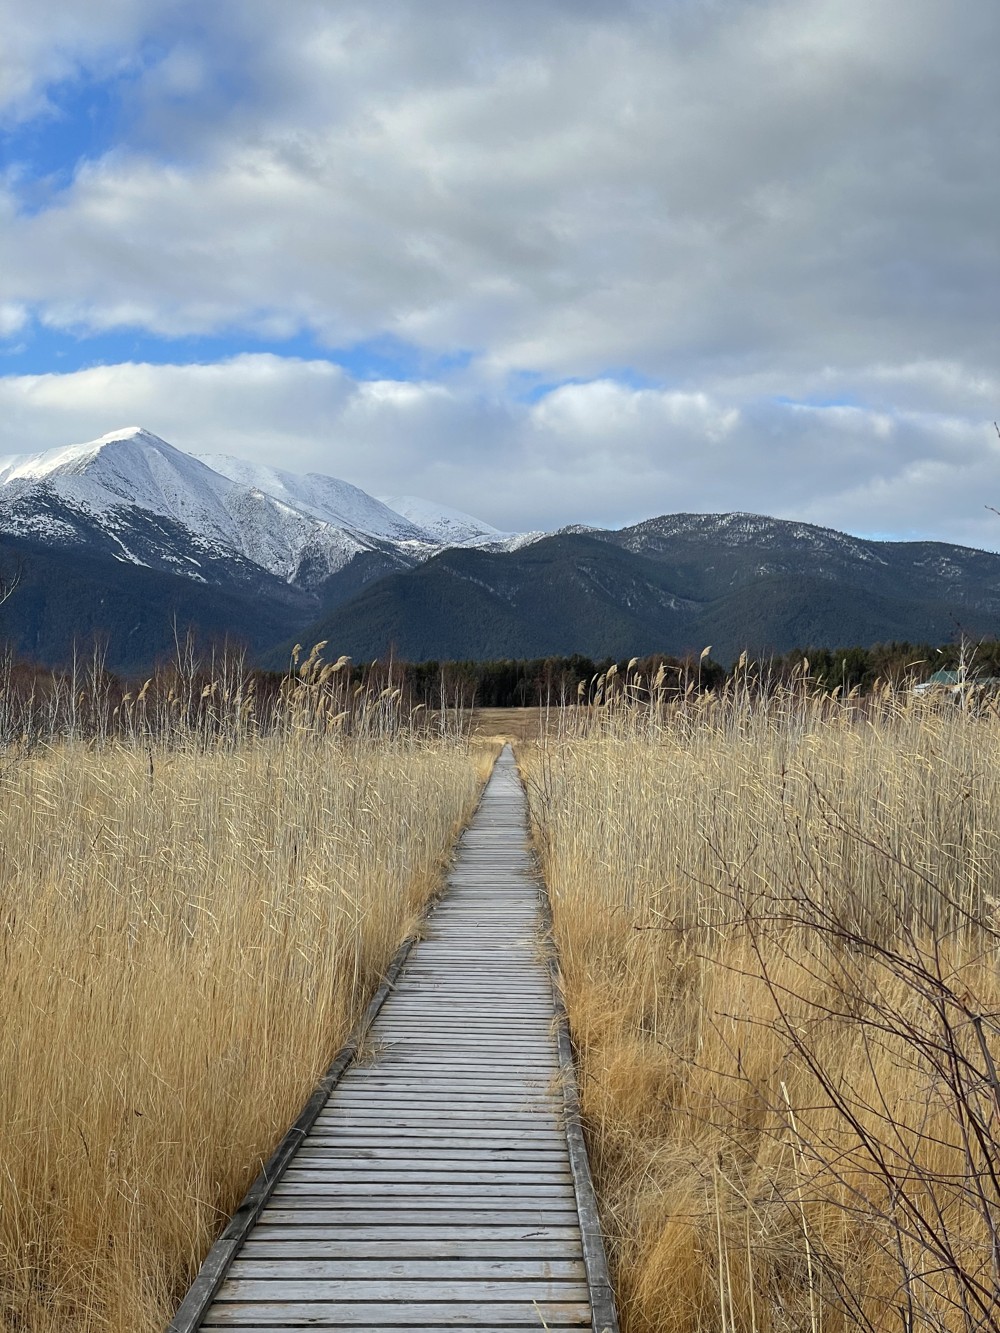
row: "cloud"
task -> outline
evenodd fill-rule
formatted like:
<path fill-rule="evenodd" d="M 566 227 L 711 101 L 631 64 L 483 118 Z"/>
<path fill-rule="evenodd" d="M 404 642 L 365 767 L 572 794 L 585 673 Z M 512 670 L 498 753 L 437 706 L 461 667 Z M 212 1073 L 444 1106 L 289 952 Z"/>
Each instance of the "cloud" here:
<path fill-rule="evenodd" d="M 10 298 L 31 303 L 52 323 L 81 329 L 133 325 L 174 337 L 284 320 L 338 345 L 389 333 L 437 352 L 471 346 L 489 371 L 590 377 L 615 365 L 691 383 L 720 361 L 747 367 L 960 358 L 985 366 L 999 349 L 985 266 L 996 261 L 997 173 L 988 170 L 994 88 L 982 51 L 1000 30 L 992 7 L 957 12 L 942 0 L 911 0 L 904 24 L 890 0 L 766 0 L 710 6 L 408 3 L 293 6 L 278 26 L 271 5 L 217 4 L 149 66 L 135 96 L 134 131 L 114 152 L 81 167 L 72 186 L 40 216 L 8 216 L 3 243 L 13 257 Z M 127 36 L 137 18 L 124 2 L 104 13 Z M 162 31 L 165 7 L 153 4 L 147 24 Z"/>
<path fill-rule="evenodd" d="M 1000 36 L 997 6 L 885 0 L 715 0 L 711 5 L 612 0 L 507 0 L 498 6 L 426 0 L 286 5 L 279 24 L 265 0 L 95 0 L 84 20 L 67 0 L 40 0 L 28 10 L 3 0 L 8 125 L 46 115 L 52 80 L 101 81 L 131 71 L 119 139 L 110 150 L 81 155 L 68 185 L 29 209 L 14 165 L 0 180 L 1 334 L 26 340 L 35 329 L 229 338 L 233 351 L 305 331 L 332 350 L 390 337 L 431 362 L 464 353 L 461 369 L 436 381 L 357 383 L 328 363 L 245 355 L 211 366 L 124 366 L 1 382 L 7 425 L 0 448 L 43 447 L 138 419 L 183 447 L 223 449 L 342 474 L 373 490 L 421 490 L 508 527 L 634 520 L 655 511 L 742 507 L 874 531 L 932 532 L 995 544 L 994 521 L 979 508 L 998 497 L 996 448 L 1000 182 L 994 163 L 995 84 L 988 59 Z"/>
<path fill-rule="evenodd" d="M 24 306 L 14 303 L 0 303 L 0 338 L 8 338 L 20 332 L 25 326 L 29 317 Z"/>
<path fill-rule="evenodd" d="M 184 450 L 234 454 L 298 471 L 319 471 L 345 478 L 373 493 L 414 493 L 468 510 L 507 530 L 552 529 L 569 523 L 622 524 L 665 512 L 743 509 L 816 522 L 863 534 L 936 537 L 1000 548 L 1000 520 L 983 506 L 1000 500 L 1000 444 L 990 423 L 972 418 L 759 400 L 744 406 L 716 394 L 636 388 L 606 379 L 562 385 L 526 403 L 459 384 L 355 380 L 331 363 L 264 355 L 244 355 L 213 365 L 122 364 L 65 374 L 0 378 L 0 408 L 10 452 L 30 452 L 91 438 L 127 422 L 140 422 Z"/>

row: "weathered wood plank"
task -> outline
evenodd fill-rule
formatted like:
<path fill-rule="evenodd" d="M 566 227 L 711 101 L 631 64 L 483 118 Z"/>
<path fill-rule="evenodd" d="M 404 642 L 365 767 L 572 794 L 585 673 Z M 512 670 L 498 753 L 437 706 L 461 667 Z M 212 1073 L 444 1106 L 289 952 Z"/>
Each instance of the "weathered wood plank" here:
<path fill-rule="evenodd" d="M 492 1170 L 512 1170 L 517 1173 L 526 1170 L 566 1170 L 570 1167 L 567 1155 L 558 1148 L 525 1149 L 521 1146 L 501 1150 L 485 1139 L 476 1144 L 445 1144 L 439 1141 L 428 1144 L 390 1146 L 353 1144 L 346 1147 L 330 1142 L 317 1142 L 311 1138 L 308 1151 L 297 1154 L 295 1165 L 326 1170 L 333 1168 L 347 1170 L 410 1168 L 422 1170 L 464 1170 L 477 1164 Z"/>
<path fill-rule="evenodd" d="M 277 1199 L 294 1195 L 320 1197 L 363 1199 L 370 1206 L 380 1199 L 394 1200 L 412 1196 L 423 1200 L 426 1206 L 432 1206 L 440 1199 L 444 1207 L 468 1199 L 499 1204 L 509 1200 L 540 1207 L 548 1200 L 576 1200 L 571 1183 L 536 1184 L 515 1179 L 498 1182 L 464 1183 L 454 1181 L 430 1182 L 403 1180 L 376 1181 L 356 1180 L 342 1176 L 326 1177 L 320 1173 L 306 1172 L 303 1179 L 284 1178 L 271 1196 Z"/>
<path fill-rule="evenodd" d="M 478 1024 L 470 1020 L 469 1026 L 462 1026 L 457 1021 L 436 1031 L 438 1045 L 435 1049 L 445 1053 L 465 1054 L 469 1047 L 479 1046 L 486 1060 L 508 1063 L 516 1050 L 524 1053 L 526 1057 L 550 1059 L 553 1051 L 549 1033 L 532 1032 L 502 1028 L 493 1029 L 484 1024 Z M 434 1022 L 422 1018 L 407 1025 L 390 1023 L 382 1031 L 382 1036 L 398 1045 L 407 1045 L 426 1034 L 427 1028 Z"/>
<path fill-rule="evenodd" d="M 481 1039 L 472 1034 L 463 1035 L 462 1031 L 444 1031 L 439 1024 L 423 1025 L 415 1022 L 405 1025 L 397 1024 L 390 1013 L 379 1029 L 380 1039 L 387 1053 L 396 1050 L 421 1053 L 438 1052 L 462 1054 L 471 1049 L 481 1049 L 483 1056 L 492 1055 L 503 1061 L 510 1060 L 515 1053 L 522 1051 L 527 1055 L 554 1057 L 558 1054 L 554 1035 L 551 1030 L 530 1037 L 498 1031 L 491 1041 L 492 1051 L 483 1051 Z M 394 1026 L 400 1035 L 389 1035 Z"/>
<path fill-rule="evenodd" d="M 557 1124 L 562 1105 L 555 1097 L 521 1098 L 492 1107 L 481 1098 L 444 1094 L 436 1094 L 422 1099 L 422 1119 L 443 1125 L 462 1120 L 470 1122 L 477 1118 L 476 1112 L 481 1112 L 485 1122 L 496 1124 L 502 1119 L 504 1113 L 515 1115 L 528 1115 L 537 1127 L 546 1128 Z M 356 1112 L 360 1116 L 370 1118 L 376 1115 L 384 1121 L 405 1111 L 413 1099 L 383 1091 L 367 1096 L 345 1096 L 340 1103 L 345 1113 L 339 1123 Z"/>
<path fill-rule="evenodd" d="M 328 1222 L 318 1225 L 306 1225 L 288 1222 L 272 1226 L 266 1218 L 261 1220 L 245 1243 L 246 1247 L 264 1244 L 294 1244 L 306 1242 L 321 1242 L 339 1246 L 366 1245 L 365 1256 L 372 1254 L 371 1241 L 378 1241 L 380 1254 L 382 1244 L 401 1243 L 480 1243 L 488 1245 L 517 1245 L 522 1253 L 527 1246 L 530 1253 L 537 1255 L 541 1247 L 564 1242 L 578 1245 L 579 1235 L 576 1224 L 502 1224 L 495 1219 L 488 1222 L 473 1223 L 438 1217 L 435 1222 L 416 1225 L 397 1224 L 391 1220 L 378 1226 L 349 1225 L 343 1226 Z"/>
<path fill-rule="evenodd" d="M 327 1163 L 339 1160 L 347 1170 L 349 1164 L 361 1166 L 369 1165 L 384 1169 L 393 1165 L 404 1166 L 415 1163 L 435 1169 L 434 1162 L 463 1165 L 477 1161 L 494 1169 L 523 1169 L 532 1165 L 544 1169 L 564 1169 L 570 1164 L 557 1138 L 537 1143 L 520 1143 L 514 1140 L 499 1144 L 492 1136 L 483 1135 L 477 1139 L 458 1141 L 447 1138 L 386 1141 L 381 1134 L 344 1141 L 337 1136 L 310 1136 L 308 1149 L 298 1155 L 296 1165 L 320 1161 Z"/>
<path fill-rule="evenodd" d="M 428 1301 L 388 1307 L 383 1303 L 349 1304 L 316 1302 L 305 1304 L 243 1304 L 218 1302 L 201 1327 L 208 1328 L 252 1327 L 256 1333 L 286 1333 L 293 1327 L 362 1328 L 371 1333 L 407 1327 L 420 1329 L 422 1333 L 452 1333 L 456 1329 L 472 1330 L 476 1333 L 506 1333 L 512 1329 L 528 1328 L 537 1331 L 543 1328 L 590 1327 L 590 1307 L 584 1302 L 557 1305 L 543 1302 L 504 1303 L 500 1302 L 480 1303 L 465 1302 L 437 1303 Z"/>
<path fill-rule="evenodd" d="M 289 1333 L 289 1329 L 309 1327 L 331 1330 L 351 1326 L 339 1323 L 301 1324 L 290 1325 L 285 1322 L 279 1326 L 254 1322 L 250 1324 L 223 1325 L 206 1323 L 201 1327 L 208 1328 L 226 1327 L 252 1329 L 254 1333 Z M 402 1325 L 398 1322 L 390 1323 L 380 1322 L 372 1323 L 364 1322 L 365 1333 L 400 1333 L 400 1329 L 419 1329 L 419 1333 L 455 1333 L 456 1325 L 445 1326 L 437 1324 Z M 474 1327 L 468 1326 L 472 1333 L 519 1333 L 525 1329 L 525 1323 L 517 1324 L 507 1323 L 500 1325 L 493 1323 L 486 1324 L 477 1322 Z M 591 1324 L 587 1321 L 579 1324 L 557 1326 L 584 1329 L 591 1329 Z M 538 1332 L 544 1327 L 536 1319 L 536 1324 L 527 1326 Z M 392 1307 L 382 1307 L 391 1316 Z"/>
<path fill-rule="evenodd" d="M 310 1135 L 310 1141 L 331 1140 L 347 1146 L 354 1142 L 387 1143 L 391 1141 L 432 1140 L 445 1138 L 464 1143 L 487 1142 L 501 1148 L 523 1145 L 528 1147 L 547 1142 L 557 1144 L 562 1151 L 564 1142 L 556 1123 L 548 1117 L 536 1117 L 528 1124 L 507 1118 L 488 1119 L 481 1121 L 453 1116 L 399 1117 L 393 1115 L 359 1116 L 326 1121 Z"/>
<path fill-rule="evenodd" d="M 501 1086 L 509 1095 L 525 1093 L 545 1092 L 559 1071 L 551 1068 L 538 1071 L 524 1069 L 499 1073 L 494 1071 L 478 1071 L 468 1066 L 456 1067 L 441 1064 L 411 1070 L 402 1062 L 392 1067 L 379 1065 L 357 1070 L 343 1084 L 343 1091 L 357 1091 L 380 1090 L 384 1086 L 405 1091 L 423 1091 L 437 1087 L 448 1088 L 455 1086 L 470 1089 L 481 1088 L 495 1094 Z"/>
<path fill-rule="evenodd" d="M 452 1140 L 450 1136 L 429 1139 L 421 1138 L 412 1139 L 396 1138 L 385 1141 L 379 1136 L 360 1136 L 344 1141 L 338 1137 L 310 1137 L 310 1151 L 320 1155 L 333 1155 L 347 1157 L 360 1152 L 385 1150 L 381 1160 L 413 1161 L 415 1157 L 432 1162 L 440 1160 L 467 1161 L 474 1158 L 484 1162 L 514 1163 L 531 1161 L 565 1163 L 562 1146 L 555 1136 L 526 1145 L 513 1139 L 499 1142 L 486 1134 L 477 1139 Z"/>
<path fill-rule="evenodd" d="M 335 1134 L 384 1132 L 387 1136 L 398 1131 L 416 1136 L 453 1134 L 463 1137 L 498 1137 L 523 1136 L 536 1140 L 556 1135 L 558 1122 L 549 1114 L 532 1113 L 526 1123 L 524 1118 L 509 1116 L 476 1116 L 448 1110 L 436 1113 L 401 1115 L 396 1111 L 383 1109 L 364 1112 L 359 1108 L 354 1115 L 326 1119 L 316 1132 L 320 1134 Z"/>
<path fill-rule="evenodd" d="M 376 1248 L 370 1239 L 337 1242 L 329 1239 L 315 1240 L 246 1241 L 241 1251 L 241 1258 L 272 1260 L 295 1258 L 314 1260 L 354 1259 L 372 1263 L 371 1255 L 377 1254 L 377 1263 L 398 1259 L 439 1258 L 452 1263 L 457 1260 L 478 1259 L 497 1261 L 506 1259 L 538 1262 L 539 1241 L 534 1239 L 516 1242 L 492 1239 L 444 1238 L 430 1239 L 426 1235 L 414 1240 L 380 1240 Z M 556 1259 L 580 1264 L 578 1237 L 565 1240 L 547 1239 L 543 1241 L 546 1265 Z"/>
<path fill-rule="evenodd" d="M 386 1035 L 390 1019 L 380 1031 L 384 1049 L 370 1058 L 376 1062 L 383 1056 L 390 1056 L 395 1053 L 424 1057 L 450 1056 L 456 1058 L 466 1058 L 475 1051 L 480 1052 L 485 1064 L 495 1062 L 506 1065 L 522 1054 L 528 1059 L 557 1059 L 557 1047 L 550 1034 L 527 1040 L 511 1037 L 504 1039 L 502 1034 L 491 1041 L 489 1050 L 484 1050 L 481 1041 L 472 1035 L 463 1036 L 459 1033 L 443 1033 L 416 1025 L 402 1035 L 391 1037 Z M 368 1060 L 359 1067 L 369 1067 Z"/>
<path fill-rule="evenodd" d="M 477 1212 L 483 1220 L 494 1222 L 513 1214 L 520 1220 L 549 1217 L 552 1221 L 579 1220 L 575 1199 L 556 1196 L 533 1196 L 529 1198 L 502 1195 L 485 1197 L 473 1193 L 463 1199 L 428 1195 L 423 1191 L 397 1195 L 382 1195 L 336 1194 L 312 1191 L 295 1191 L 275 1197 L 275 1208 L 337 1212 L 343 1217 L 351 1216 L 368 1224 L 374 1224 L 379 1218 L 405 1220 L 408 1214 L 443 1217 L 458 1216 L 462 1209 Z"/>
<path fill-rule="evenodd" d="M 568 1161 L 556 1153 L 516 1157 L 510 1154 L 506 1157 L 472 1152 L 435 1157 L 412 1153 L 399 1153 L 393 1156 L 365 1157 L 342 1151 L 318 1149 L 296 1157 L 296 1169 L 351 1174 L 367 1174 L 374 1170 L 399 1180 L 401 1171 L 443 1173 L 481 1178 L 484 1171 L 502 1173 L 506 1176 L 526 1176 L 538 1180 L 540 1174 L 565 1178 L 572 1175 Z"/>
<path fill-rule="evenodd" d="M 475 1100 L 487 1105 L 492 1104 L 491 1092 L 495 1092 L 498 1082 L 503 1082 L 508 1096 L 513 1099 L 544 1097 L 550 1090 L 551 1076 L 539 1078 L 533 1081 L 516 1079 L 488 1080 L 467 1073 L 447 1074 L 440 1072 L 412 1078 L 404 1069 L 397 1072 L 379 1071 L 366 1077 L 360 1077 L 345 1086 L 344 1092 L 359 1095 L 378 1095 L 386 1092 L 419 1094 L 422 1100 L 426 1094 Z"/>
<path fill-rule="evenodd" d="M 339 1124 L 325 1124 L 308 1136 L 310 1144 L 343 1144 L 347 1149 L 356 1144 L 395 1146 L 402 1148 L 422 1144 L 431 1150 L 443 1140 L 468 1148 L 474 1148 L 478 1144 L 492 1145 L 496 1148 L 551 1148 L 563 1153 L 564 1139 L 551 1125 L 512 1125 L 510 1120 L 489 1120 L 483 1124 L 449 1117 L 444 1124 L 436 1117 L 429 1117 L 425 1124 L 417 1119 L 398 1121 L 381 1116 L 375 1120 L 345 1120 Z"/>
<path fill-rule="evenodd" d="M 286 1171 L 284 1180 L 290 1184 L 317 1183 L 325 1188 L 329 1183 L 368 1190 L 372 1186 L 390 1186 L 399 1192 L 406 1192 L 409 1186 L 455 1185 L 461 1187 L 495 1186 L 540 1190 L 547 1186 L 564 1186 L 573 1182 L 570 1169 L 541 1170 L 534 1168 L 519 1172 L 500 1169 L 486 1169 L 480 1164 L 472 1164 L 463 1170 L 455 1167 L 439 1170 L 416 1164 L 381 1170 L 363 1164 L 349 1170 L 341 1160 L 335 1159 L 327 1163 L 310 1162 Z"/>
<path fill-rule="evenodd" d="M 551 1129 L 558 1121 L 550 1105 L 516 1105 L 493 1109 L 459 1106 L 425 1106 L 417 1099 L 412 1099 L 406 1104 L 389 1106 L 379 1110 L 377 1118 L 387 1126 L 393 1123 L 421 1123 L 448 1124 L 457 1127 L 464 1123 L 468 1128 L 477 1124 L 505 1124 L 512 1128 L 535 1129 Z M 342 1127 L 352 1116 L 364 1114 L 364 1102 L 356 1101 L 350 1107 L 339 1099 L 335 1105 L 329 1105 L 319 1119 L 319 1125 Z"/>
<path fill-rule="evenodd" d="M 479 1079 L 488 1074 L 495 1080 L 505 1080 L 512 1075 L 526 1076 L 534 1082 L 543 1081 L 559 1075 L 559 1067 L 556 1061 L 541 1054 L 535 1055 L 529 1054 L 520 1060 L 514 1058 L 502 1059 L 492 1055 L 486 1057 L 479 1063 L 475 1062 L 472 1050 L 461 1052 L 454 1052 L 443 1046 L 436 1050 L 413 1054 L 399 1052 L 381 1058 L 375 1063 L 364 1068 L 384 1073 L 398 1073 L 403 1076 L 422 1077 L 429 1074 L 442 1073 L 459 1076 L 466 1075 Z"/>
<path fill-rule="evenodd" d="M 354 1203 L 341 1207 L 329 1200 L 321 1200 L 313 1206 L 283 1202 L 264 1210 L 258 1225 L 310 1225 L 331 1227 L 421 1226 L 431 1229 L 440 1225 L 458 1225 L 469 1226 L 506 1224 L 532 1227 L 571 1226 L 579 1235 L 579 1217 L 575 1206 L 541 1207 L 535 1202 L 528 1206 L 501 1207 L 495 1204 L 485 1207 L 468 1204 L 464 1206 L 448 1205 L 447 1201 L 423 1207 L 419 1199 L 408 1203 L 389 1200 L 380 1208 Z"/>
<path fill-rule="evenodd" d="M 308 1259 L 297 1255 L 290 1259 L 266 1258 L 245 1250 L 230 1268 L 230 1279 L 287 1282 L 291 1275 L 296 1282 L 317 1280 L 342 1282 L 399 1280 L 420 1281 L 434 1280 L 441 1283 L 485 1280 L 502 1282 L 571 1281 L 576 1285 L 585 1280 L 585 1269 L 582 1259 L 494 1258 L 472 1260 L 447 1257 L 443 1259 L 389 1258 L 380 1253 L 378 1258 L 354 1259 Z"/>
<path fill-rule="evenodd" d="M 515 1007 L 499 1009 L 494 1007 L 480 1011 L 455 1005 L 447 1017 L 442 1017 L 439 1007 L 430 1001 L 421 1000 L 402 1004 L 393 1010 L 391 1021 L 387 1021 L 382 1031 L 404 1030 L 409 1019 L 409 1031 L 424 1031 L 432 1025 L 436 1035 L 458 1033 L 496 1034 L 498 1040 L 506 1040 L 514 1034 L 541 1039 L 552 1033 L 549 1021 L 531 1018 Z"/>
<path fill-rule="evenodd" d="M 455 1164 L 463 1168 L 468 1164 L 503 1164 L 505 1170 L 535 1167 L 550 1169 L 568 1166 L 567 1154 L 556 1149 L 498 1148 L 489 1138 L 466 1146 L 451 1144 L 396 1146 L 382 1144 L 367 1146 L 336 1146 L 331 1143 L 318 1143 L 311 1136 L 295 1157 L 296 1164 L 339 1161 L 344 1168 L 369 1164 L 406 1164 L 419 1160 L 422 1167 L 439 1170 Z"/>
<path fill-rule="evenodd" d="M 218 1304 L 257 1302 L 270 1304 L 310 1302 L 341 1303 L 371 1303 L 375 1301 L 410 1304 L 426 1300 L 429 1293 L 427 1284 L 416 1280 L 385 1278 L 371 1281 L 357 1280 L 338 1281 L 334 1292 L 331 1283 L 318 1280 L 258 1280 L 250 1278 L 230 1278 Z M 571 1280 L 503 1281 L 484 1278 L 472 1281 L 442 1280 L 434 1283 L 432 1299 L 436 1302 L 472 1302 L 477 1303 L 526 1301 L 562 1303 L 587 1301 L 586 1283 Z"/>
<path fill-rule="evenodd" d="M 498 1080 L 488 1097 L 483 1098 L 475 1088 L 464 1094 L 444 1083 L 439 1086 L 425 1084 L 425 1080 L 414 1080 L 417 1088 L 404 1088 L 398 1084 L 382 1088 L 357 1079 L 337 1094 L 337 1105 L 347 1106 L 366 1101 L 380 1101 L 392 1106 L 397 1104 L 426 1106 L 437 1109 L 437 1105 L 459 1102 L 466 1110 L 482 1105 L 498 1110 L 512 1109 L 553 1098 L 546 1088 L 513 1088 L 508 1092 L 503 1080 Z"/>
<path fill-rule="evenodd" d="M 531 1111 L 541 1121 L 547 1116 L 555 1116 L 560 1107 L 560 1100 L 554 1095 L 515 1095 L 509 1100 L 489 1100 L 475 1094 L 461 1094 L 443 1090 L 420 1093 L 419 1100 L 427 1113 L 436 1112 L 450 1118 L 450 1112 L 458 1110 L 473 1112 L 479 1109 L 483 1111 Z M 345 1091 L 337 1101 L 349 1112 L 355 1109 L 382 1109 L 389 1112 L 397 1111 L 411 1104 L 415 1099 L 415 1094 L 403 1091 L 375 1090 L 365 1094 L 364 1090 L 353 1088 Z"/>

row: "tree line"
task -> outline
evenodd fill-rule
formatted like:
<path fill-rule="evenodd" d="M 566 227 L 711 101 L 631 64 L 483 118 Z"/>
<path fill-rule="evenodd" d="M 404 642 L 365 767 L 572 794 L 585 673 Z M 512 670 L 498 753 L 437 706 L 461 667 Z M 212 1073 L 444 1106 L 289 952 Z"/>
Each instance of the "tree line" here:
<path fill-rule="evenodd" d="M 714 691 L 737 679 L 755 681 L 760 688 L 803 680 L 824 691 L 865 692 L 882 683 L 897 687 L 924 682 L 940 670 L 958 670 L 963 661 L 971 678 L 1000 676 L 1000 639 L 971 644 L 951 643 L 940 646 L 899 641 L 835 649 L 797 648 L 780 655 L 742 656 L 727 667 L 710 656 L 712 651 L 682 657 L 654 653 L 635 659 L 593 658 L 578 654 L 567 657 L 356 665 L 353 669 L 361 681 L 380 671 L 402 688 L 413 703 L 427 706 L 532 707 L 594 701 L 610 673 L 619 680 L 641 678 L 646 684 L 659 679 L 662 692 Z"/>
<path fill-rule="evenodd" d="M 727 666 L 712 658 L 710 649 L 684 656 L 653 654 L 627 659 L 593 658 L 580 654 L 527 659 L 404 662 L 397 660 L 355 663 L 343 658 L 336 679 L 367 695 L 392 692 L 405 709 L 540 707 L 599 702 L 626 684 L 640 692 L 654 685 L 663 696 L 718 690 L 735 681 L 761 691 L 795 681 L 822 692 L 865 693 L 882 683 L 898 688 L 928 680 L 935 672 L 964 670 L 970 680 L 1000 677 L 1000 639 L 939 645 L 894 641 L 863 647 L 794 649 L 784 654 L 740 658 Z M 330 654 L 293 663 L 285 673 L 256 669 L 245 655 L 231 648 L 200 653 L 190 637 L 179 647 L 177 660 L 162 663 L 147 680 L 133 680 L 105 669 L 99 653 L 63 672 L 0 654 L 0 710 L 10 730 L 28 700 L 34 710 L 100 711 L 103 726 L 132 700 L 167 702 L 193 716 L 212 715 L 221 696 L 251 700 L 258 719 L 280 709 L 290 678 L 307 671 L 311 680 Z"/>

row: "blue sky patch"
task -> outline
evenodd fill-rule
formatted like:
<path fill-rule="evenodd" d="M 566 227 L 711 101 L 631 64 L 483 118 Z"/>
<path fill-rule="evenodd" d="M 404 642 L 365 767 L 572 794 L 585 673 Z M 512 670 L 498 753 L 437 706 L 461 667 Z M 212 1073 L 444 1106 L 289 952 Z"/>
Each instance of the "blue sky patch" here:
<path fill-rule="evenodd" d="M 605 380 L 635 390 L 664 390 L 664 383 L 627 367 L 605 368 L 593 375 L 567 377 L 556 379 L 545 378 L 526 371 L 517 372 L 510 377 L 508 386 L 515 401 L 530 405 L 540 401 L 556 390 L 570 385 L 591 383 L 597 380 Z"/>
<path fill-rule="evenodd" d="M 49 205 L 54 195 L 70 186 L 82 162 L 98 159 L 112 149 L 120 140 L 125 118 L 125 107 L 140 71 L 140 66 L 132 66 L 113 79 L 95 79 L 84 76 L 51 86 L 47 91 L 51 108 L 29 120 L 0 130 L 0 159 L 19 196 L 22 212 L 29 214 L 39 212 Z"/>
<path fill-rule="evenodd" d="M 408 380 L 439 379 L 464 370 L 475 356 L 469 349 L 438 356 L 388 336 L 341 348 L 329 348 L 307 331 L 286 339 L 257 339 L 243 330 L 212 336 L 161 338 L 135 327 L 88 334 L 49 328 L 36 322 L 10 336 L 7 347 L 0 346 L 0 375 L 23 375 L 67 373 L 126 362 L 160 365 L 210 364 L 242 354 L 266 353 L 295 359 L 328 361 L 343 368 L 354 380 Z"/>
<path fill-rule="evenodd" d="M 840 393 L 833 396 L 811 395 L 800 398 L 783 395 L 771 396 L 768 401 L 780 406 L 820 410 L 840 408 L 846 408 L 864 410 L 865 404 L 856 396 L 844 393 Z"/>

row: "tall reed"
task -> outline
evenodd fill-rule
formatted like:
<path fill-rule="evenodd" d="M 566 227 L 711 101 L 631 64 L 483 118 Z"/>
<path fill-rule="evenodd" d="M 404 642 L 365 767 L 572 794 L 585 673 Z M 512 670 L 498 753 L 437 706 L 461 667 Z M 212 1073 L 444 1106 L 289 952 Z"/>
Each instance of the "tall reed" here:
<path fill-rule="evenodd" d="M 627 1333 L 800 1329 L 978 1329 L 998 1326 L 1000 1262 L 1000 977 L 996 911 L 1000 882 L 1000 726 L 988 706 L 977 713 L 886 691 L 868 702 L 818 696 L 803 682 L 770 694 L 737 686 L 721 696 L 664 699 L 628 682 L 606 692 L 611 704 L 576 717 L 560 741 L 521 750 L 554 916 L 595 1168 Z"/>
<path fill-rule="evenodd" d="M 282 712 L 265 732 L 227 686 L 199 687 L 199 717 L 212 696 L 228 723 L 185 727 L 165 691 L 162 725 L 122 729 L 111 715 L 88 733 L 64 724 L 11 739 L 0 758 L 0 1328 L 45 1333 L 133 1333 L 163 1329 L 209 1244 L 336 1050 L 420 906 L 434 889 L 452 840 L 475 798 L 491 757 L 447 736 L 430 739 L 414 732 L 389 694 L 346 699 L 314 663 L 288 684 Z"/>

